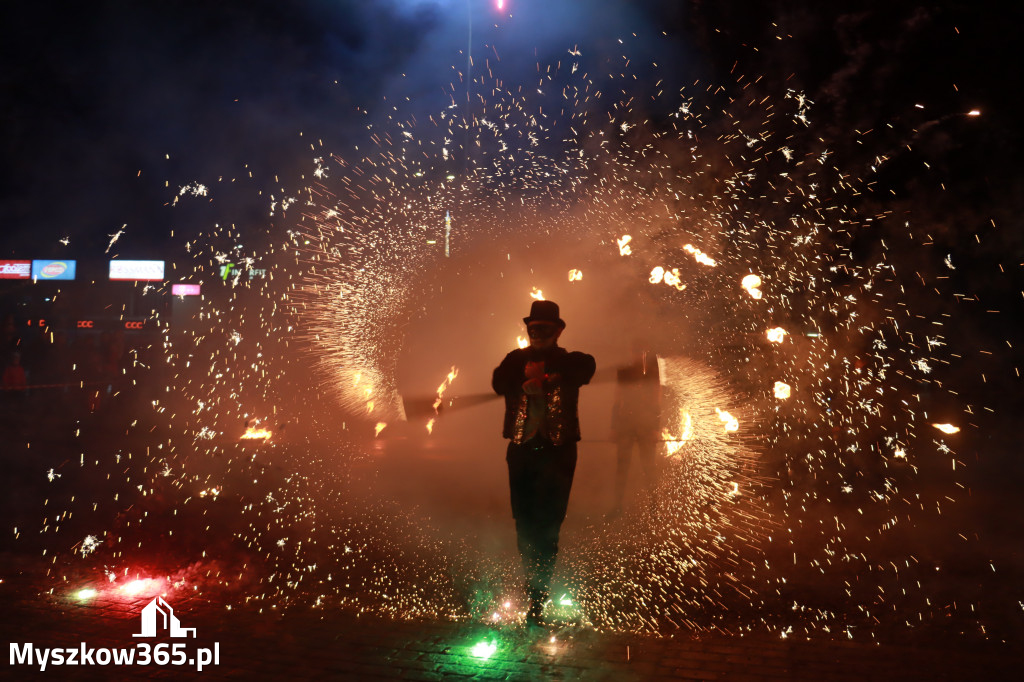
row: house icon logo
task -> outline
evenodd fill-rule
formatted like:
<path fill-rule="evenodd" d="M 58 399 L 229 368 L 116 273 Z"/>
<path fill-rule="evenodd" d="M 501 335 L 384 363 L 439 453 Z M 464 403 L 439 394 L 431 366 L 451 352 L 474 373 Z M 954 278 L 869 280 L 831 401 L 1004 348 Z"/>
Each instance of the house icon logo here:
<path fill-rule="evenodd" d="M 178 619 L 173 613 L 172 607 L 161 597 L 154 597 L 142 610 L 141 616 L 142 624 L 142 632 L 132 636 L 135 637 L 156 637 L 158 630 L 169 632 L 170 637 L 179 638 L 196 637 L 196 628 L 182 628 Z"/>

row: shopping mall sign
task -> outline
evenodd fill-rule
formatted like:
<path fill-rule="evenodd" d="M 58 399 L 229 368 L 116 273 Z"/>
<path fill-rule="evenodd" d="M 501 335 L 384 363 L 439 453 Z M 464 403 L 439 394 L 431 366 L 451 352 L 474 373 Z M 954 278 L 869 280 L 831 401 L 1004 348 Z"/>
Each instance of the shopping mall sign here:
<path fill-rule="evenodd" d="M 45 280 L 75 280 L 76 260 L 32 260 L 31 276 L 34 281 Z"/>
<path fill-rule="evenodd" d="M 30 279 L 32 270 L 32 262 L 28 260 L 0 260 L 0 279 Z"/>
<path fill-rule="evenodd" d="M 109 279 L 121 281 L 162 281 L 164 277 L 165 264 L 164 260 L 111 260 L 109 266 Z"/>

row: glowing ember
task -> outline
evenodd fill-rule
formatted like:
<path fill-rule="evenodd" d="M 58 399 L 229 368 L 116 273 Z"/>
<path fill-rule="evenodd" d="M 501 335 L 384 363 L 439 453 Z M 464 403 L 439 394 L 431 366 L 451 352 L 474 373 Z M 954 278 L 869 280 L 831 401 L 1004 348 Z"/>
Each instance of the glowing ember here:
<path fill-rule="evenodd" d="M 568 274 L 568 278 L 570 282 L 581 281 L 583 277 L 582 271 L 577 269 L 571 269 Z"/>
<path fill-rule="evenodd" d="M 716 407 L 715 410 L 721 420 L 724 424 L 724 427 L 727 432 L 734 432 L 738 430 L 739 424 L 738 420 L 732 416 L 729 412 L 723 411 Z"/>
<path fill-rule="evenodd" d="M 433 427 L 436 421 L 436 418 L 432 417 L 427 423 L 426 425 L 426 429 L 428 433 L 428 434 L 432 434 Z"/>
<path fill-rule="evenodd" d="M 771 329 L 767 330 L 767 338 L 769 342 L 776 343 L 782 343 L 787 333 L 782 327 L 776 327 Z"/>
<path fill-rule="evenodd" d="M 382 422 L 378 422 L 375 427 L 375 437 L 380 435 L 380 434 L 386 427 L 388 423 Z"/>
<path fill-rule="evenodd" d="M 530 294 L 531 297 L 536 300 L 545 300 L 542 292 L 539 288 L 534 287 Z"/>
<path fill-rule="evenodd" d="M 630 235 L 624 235 L 623 237 L 617 240 L 620 255 L 624 256 L 631 255 L 632 251 L 630 246 L 628 245 L 631 240 L 632 239 Z"/>
<path fill-rule="evenodd" d="M 791 394 L 791 387 L 787 384 L 777 380 L 774 385 L 774 394 L 776 398 L 783 400 L 789 398 Z"/>
<path fill-rule="evenodd" d="M 949 434 L 953 434 L 959 432 L 960 428 L 950 424 L 946 423 L 942 424 L 933 424 L 931 425 L 944 433 Z"/>
<path fill-rule="evenodd" d="M 517 336 L 517 344 L 520 349 L 525 348 L 529 346 L 529 341 L 527 337 L 521 336 Z"/>
<path fill-rule="evenodd" d="M 748 274 L 742 279 L 741 284 L 754 299 L 760 299 L 762 294 L 759 288 L 762 282 L 760 276 L 753 274 Z"/>
<path fill-rule="evenodd" d="M 661 283 L 664 277 L 665 273 L 664 268 L 657 266 L 651 272 L 649 280 L 651 284 L 656 284 Z"/>

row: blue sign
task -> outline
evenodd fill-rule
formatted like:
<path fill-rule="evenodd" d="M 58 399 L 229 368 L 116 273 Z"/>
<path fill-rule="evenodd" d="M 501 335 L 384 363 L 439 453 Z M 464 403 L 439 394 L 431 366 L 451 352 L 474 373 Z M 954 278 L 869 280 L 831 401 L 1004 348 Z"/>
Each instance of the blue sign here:
<path fill-rule="evenodd" d="M 75 280 L 76 260 L 33 260 L 32 265 L 31 276 L 34 281 L 47 280 Z"/>

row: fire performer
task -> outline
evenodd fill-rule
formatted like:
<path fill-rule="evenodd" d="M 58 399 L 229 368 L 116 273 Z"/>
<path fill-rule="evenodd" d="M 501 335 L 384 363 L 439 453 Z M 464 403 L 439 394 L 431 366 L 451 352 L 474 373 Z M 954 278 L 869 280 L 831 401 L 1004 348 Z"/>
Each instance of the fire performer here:
<path fill-rule="evenodd" d="M 523 562 L 530 605 L 527 621 L 530 626 L 540 626 L 556 559 L 560 527 L 565 517 L 577 458 L 577 443 L 580 439 L 577 405 L 580 386 L 587 384 L 595 373 L 596 365 L 593 356 L 580 352 L 569 352 L 556 344 L 565 327 L 557 303 L 542 300 L 533 302 L 529 316 L 524 318 L 530 341 L 529 347 L 511 351 L 494 371 L 492 383 L 494 390 L 505 398 L 503 437 L 510 439 L 507 452 L 512 511 L 516 526 L 518 548 Z"/>
<path fill-rule="evenodd" d="M 617 447 L 617 465 L 614 502 L 608 518 L 615 518 L 621 515 L 627 483 L 633 446 L 636 444 L 638 458 L 643 471 L 645 488 L 653 512 L 655 505 L 654 492 L 656 473 L 656 450 L 659 439 L 661 390 L 659 370 L 656 357 L 646 349 L 646 344 L 639 338 L 632 343 L 631 363 L 618 370 L 616 391 L 611 420 L 612 434 Z"/>

